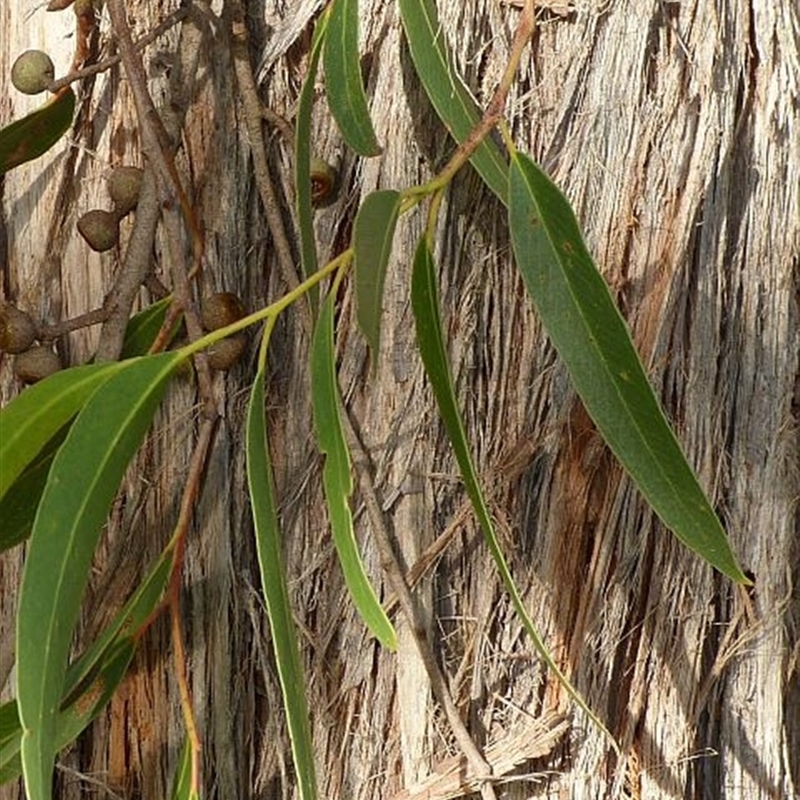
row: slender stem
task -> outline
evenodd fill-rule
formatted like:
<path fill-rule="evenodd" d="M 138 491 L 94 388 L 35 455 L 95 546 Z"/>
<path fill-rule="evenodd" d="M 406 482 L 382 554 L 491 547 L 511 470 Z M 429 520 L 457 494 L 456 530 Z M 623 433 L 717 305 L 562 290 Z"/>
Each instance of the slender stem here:
<path fill-rule="evenodd" d="M 234 69 L 242 101 L 243 113 L 253 160 L 253 168 L 257 186 L 278 259 L 282 279 L 290 290 L 298 286 L 299 280 L 278 197 L 270 174 L 266 148 L 262 127 L 264 108 L 260 100 L 250 61 L 248 36 L 244 10 L 241 0 L 230 0 L 225 6 L 229 15 Z M 308 320 L 304 319 L 304 324 L 308 326 Z"/>
<path fill-rule="evenodd" d="M 79 315 L 73 318 L 50 325 L 43 324 L 38 327 L 38 337 L 42 339 L 49 340 L 54 339 L 67 333 L 87 327 L 105 322 L 108 318 L 110 314 L 109 310 L 103 307 L 92 310 Z"/>
<path fill-rule="evenodd" d="M 168 602 L 175 671 L 184 721 L 191 750 L 191 788 L 196 793 L 199 788 L 201 743 L 194 715 L 186 665 L 186 659 L 181 622 L 180 600 L 181 578 L 189 527 L 201 486 L 206 460 L 216 428 L 215 420 L 206 418 L 202 421 L 198 437 L 190 463 L 188 479 L 184 489 L 178 518 L 170 546 L 174 546 L 174 555 L 168 590 Z"/>
<path fill-rule="evenodd" d="M 204 239 L 201 226 L 179 176 L 172 155 L 173 145 L 147 87 L 147 79 L 140 55 L 135 47 L 128 22 L 124 0 L 108 0 L 107 7 L 122 61 L 136 105 L 137 115 L 142 130 L 143 148 L 148 158 L 174 189 L 191 239 L 193 255 L 193 264 L 188 276 L 180 263 L 173 263 L 173 287 L 178 303 L 186 312 L 188 317 L 194 316 L 193 305 L 189 290 L 189 280 L 201 270 L 204 252 Z M 195 326 L 198 332 L 200 328 L 199 323 Z"/>
<path fill-rule="evenodd" d="M 218 329 L 183 347 L 180 351 L 186 358 L 208 347 L 216 342 L 242 330 L 254 324 L 278 315 L 304 295 L 311 288 L 319 283 L 329 275 L 337 270 L 346 268 L 355 253 L 352 247 L 346 250 L 296 287 L 271 304 L 223 328 Z"/>
<path fill-rule="evenodd" d="M 271 335 L 277 322 L 278 316 L 274 315 L 267 319 L 262 335 L 260 344 L 257 368 L 259 372 L 264 370 L 266 367 L 269 343 Z"/>
<path fill-rule="evenodd" d="M 104 72 L 121 62 L 121 56 L 117 54 L 102 61 L 80 69 L 72 70 L 67 74 L 49 83 L 46 90 L 54 94 L 60 89 L 75 82 Z M 137 51 L 144 49 L 176 24 L 186 18 L 189 13 L 188 7 L 181 7 L 172 12 L 160 23 L 148 33 L 135 41 L 134 46 Z"/>
<path fill-rule="evenodd" d="M 412 198 L 419 196 L 425 197 L 447 186 L 456 174 L 466 163 L 493 128 L 502 120 L 506 100 L 524 50 L 535 28 L 534 4 L 533 0 L 526 0 L 518 24 L 513 43 L 510 57 L 500 82 L 482 118 L 459 145 L 451 159 L 439 173 L 429 182 L 406 190 L 404 194 L 404 203 L 412 203 Z M 405 210 L 405 205 L 400 208 Z"/>

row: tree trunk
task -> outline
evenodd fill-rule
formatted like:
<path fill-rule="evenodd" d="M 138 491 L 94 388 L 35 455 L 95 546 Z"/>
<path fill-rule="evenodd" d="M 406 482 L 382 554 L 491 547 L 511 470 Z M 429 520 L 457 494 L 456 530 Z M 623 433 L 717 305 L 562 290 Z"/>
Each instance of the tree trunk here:
<path fill-rule="evenodd" d="M 623 757 L 614 758 L 604 737 L 578 712 L 546 738 L 570 703 L 540 662 L 512 610 L 470 512 L 416 352 L 409 303 L 410 261 L 425 215 L 401 218 L 387 280 L 382 351 L 371 378 L 365 346 L 355 334 L 350 291 L 344 292 L 338 324 L 341 390 L 369 455 L 385 517 L 405 565 L 427 564 L 415 589 L 461 716 L 503 780 L 497 790 L 510 798 L 788 798 L 800 794 L 800 515 L 800 16 L 795 0 L 623 3 L 577 0 L 544 9 L 507 104 L 514 141 L 544 166 L 574 204 L 594 257 L 612 287 L 675 429 L 756 587 L 750 594 L 735 588 L 665 531 L 601 442 L 536 318 L 511 257 L 504 210 L 469 170 L 458 176 L 446 198 L 436 245 L 450 353 L 468 432 L 515 577 L 550 650 L 621 744 Z M 426 797 L 441 800 L 474 791 L 401 616 L 398 654 L 383 651 L 365 632 L 346 594 L 328 531 L 308 397 L 308 338 L 297 310 L 285 313 L 270 355 L 268 417 L 293 605 L 302 637 L 322 798 L 422 798 L 419 782 L 450 757 L 455 777 L 428 785 Z M 185 565 L 185 633 L 194 706 L 203 739 L 204 799 L 291 797 L 294 779 L 255 557 L 244 467 L 243 417 L 254 359 L 214 383 L 222 413 Z M 128 82 L 118 66 L 82 84 L 76 125 L 55 150 L 5 176 L 0 233 L 4 297 L 50 323 L 101 305 L 122 253 L 90 254 L 75 232 L 76 217 L 92 207 L 108 207 L 102 178 L 114 164 L 142 162 L 139 130 Z M 205 287 L 237 292 L 255 309 L 285 292 L 254 179 L 225 20 L 208 15 L 178 162 L 206 235 Z M 453 149 L 414 75 L 393 1 L 361 0 L 362 53 L 382 157 L 364 161 L 345 149 L 322 96 L 315 103 L 313 151 L 339 167 L 340 191 L 316 217 L 321 264 L 346 248 L 358 202 L 375 187 L 403 188 L 429 179 Z M 183 734 L 168 626 L 159 622 L 142 642 L 133 669 L 103 715 L 59 760 L 57 797 L 166 798 Z M 170 536 L 197 426 L 196 386 L 182 377 L 172 390 L 125 485 L 99 553 L 79 637 L 86 642 L 121 604 Z M 263 60 L 262 99 L 291 121 L 307 62 L 311 23 L 323 0 L 248 5 L 253 65 Z M 519 9 L 497 0 L 437 4 L 458 68 L 484 106 L 505 67 Z M 7 2 L 0 8 L 0 85 L 9 86 L 10 64 L 24 48 L 46 48 L 63 75 L 71 59 L 73 14 Z M 180 25 L 144 51 L 156 102 L 174 95 Z M 22 546 L 0 557 L 2 656 L 10 652 Z M 292 152 L 267 125 L 271 172 L 290 220 Z M 138 35 L 155 26 L 177 3 L 128 0 L 128 13 Z M 353 505 L 362 551 L 375 581 L 381 582 L 379 558 L 357 492 Z M 78 330 L 59 344 L 71 365 L 92 357 L 99 331 Z M 0 99 L 0 123 L 19 117 L 42 101 L 10 91 Z M 1 376 L 4 403 L 19 390 L 4 356 Z M 163 243 L 156 247 L 157 272 L 170 283 Z M 1 800 L 23 798 L 21 786 L 5 786 Z M 104 17 L 99 46 L 110 46 Z M 13 671 L 1 699 L 13 696 Z"/>

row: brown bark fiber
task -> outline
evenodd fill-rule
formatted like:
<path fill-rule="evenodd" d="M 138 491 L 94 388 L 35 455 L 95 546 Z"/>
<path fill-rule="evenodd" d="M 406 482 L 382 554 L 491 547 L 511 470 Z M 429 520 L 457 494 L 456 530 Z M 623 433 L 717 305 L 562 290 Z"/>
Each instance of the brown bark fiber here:
<path fill-rule="evenodd" d="M 344 291 L 338 325 L 341 388 L 374 467 L 376 489 L 406 566 L 411 567 L 448 527 L 451 535 L 415 588 L 457 704 L 477 743 L 504 768 L 499 797 L 788 800 L 800 795 L 800 433 L 800 12 L 795 0 L 636 2 L 577 0 L 540 11 L 538 27 L 509 97 L 508 114 L 516 143 L 541 163 L 574 204 L 594 257 L 616 294 L 664 407 L 757 588 L 749 595 L 713 572 L 662 528 L 609 454 L 571 389 L 564 369 L 548 343 L 513 265 L 503 209 L 470 171 L 458 176 L 445 200 L 436 249 L 450 352 L 471 442 L 516 580 L 549 648 L 624 748 L 621 763 L 580 713 L 561 726 L 568 699 L 540 664 L 514 615 L 471 516 L 414 347 L 408 292 L 410 260 L 425 218 L 415 213 L 400 220 L 387 281 L 383 345 L 374 380 L 353 317 L 350 291 Z M 288 312 L 275 335 L 267 408 L 295 615 L 301 631 L 322 797 L 332 800 L 443 799 L 474 791 L 401 617 L 399 652 L 384 652 L 366 635 L 345 592 L 328 531 L 308 400 L 307 335 L 299 315 Z M 288 798 L 294 794 L 291 759 L 258 579 L 244 471 L 243 421 L 253 357 L 214 384 L 223 413 L 187 553 L 183 606 L 193 701 L 203 736 L 205 800 Z M 75 233 L 76 218 L 91 207 L 109 207 L 102 178 L 115 163 L 141 163 L 139 131 L 129 87 L 118 67 L 84 84 L 76 126 L 51 153 L 5 176 L 0 227 L 3 296 L 50 324 L 101 304 L 121 253 L 90 254 Z M 210 17 L 177 163 L 205 229 L 207 287 L 240 293 L 254 309 L 280 295 L 283 284 L 258 197 L 225 25 Z M 361 28 L 368 92 L 383 156 L 362 162 L 346 151 L 321 95 L 315 106 L 313 150 L 340 167 L 341 187 L 335 203 L 316 214 L 321 263 L 345 248 L 359 201 L 373 188 L 404 188 L 430 177 L 452 148 L 412 74 L 395 4 L 387 0 L 361 0 Z M 58 759 L 57 797 L 165 799 L 183 735 L 167 625 L 158 623 L 143 641 L 131 674 L 98 722 Z M 125 482 L 100 550 L 79 636 L 85 642 L 121 603 L 169 538 L 198 420 L 196 386 L 178 378 Z M 322 1 L 265 2 L 247 8 L 265 103 L 291 121 L 306 63 L 311 19 Z M 519 9 L 500 0 L 437 3 L 458 66 L 478 100 L 487 103 L 506 62 Z M 11 91 L 8 76 L 15 55 L 31 46 L 49 50 L 61 75 L 71 60 L 71 17 L 26 0 L 0 7 L 0 125 L 40 103 Z M 22 547 L 0 556 L 0 648 L 10 647 Z M 169 95 L 178 28 L 144 53 L 156 103 Z M 291 197 L 291 150 L 266 125 L 271 173 L 283 197 Z M 177 2 L 128 0 L 128 14 L 139 35 L 157 24 Z M 99 331 L 95 328 L 71 334 L 62 351 L 73 365 L 92 356 Z M 357 494 L 352 508 L 371 575 L 380 580 L 379 559 Z M 0 375 L 3 403 L 19 391 L 4 355 Z M 461 782 L 422 782 L 436 769 L 455 769 Z M 23 798 L 20 786 L 0 787 L 1 800 Z M 167 271 L 165 253 L 156 247 L 157 269 Z M 557 731 L 549 740 L 538 718 Z"/>

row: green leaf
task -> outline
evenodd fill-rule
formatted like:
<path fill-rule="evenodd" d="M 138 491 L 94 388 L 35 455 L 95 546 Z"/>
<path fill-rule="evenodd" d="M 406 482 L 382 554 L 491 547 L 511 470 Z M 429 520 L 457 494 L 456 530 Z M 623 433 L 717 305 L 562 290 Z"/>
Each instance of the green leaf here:
<path fill-rule="evenodd" d="M 165 297 L 146 308 L 132 317 L 127 323 L 120 360 L 146 355 L 154 342 L 164 322 L 168 310 L 172 303 L 172 297 Z M 176 320 L 172 333 L 173 338 L 181 326 L 181 316 Z"/>
<path fill-rule="evenodd" d="M 182 749 L 179 763 L 174 777 L 172 791 L 170 795 L 171 800 L 198 800 L 199 796 L 197 792 L 192 789 L 192 750 L 190 741 L 187 738 Z"/>
<path fill-rule="evenodd" d="M 419 243 L 415 256 L 412 277 L 412 308 L 415 320 L 419 350 L 436 399 L 437 405 L 453 448 L 470 502 L 483 531 L 486 542 L 514 608 L 540 656 L 574 700 L 617 748 L 614 738 L 572 685 L 554 661 L 528 613 L 512 576 L 494 529 L 493 521 L 484 497 L 472 459 L 462 419 L 455 396 L 442 328 L 434 263 L 427 241 L 423 238 Z"/>
<path fill-rule="evenodd" d="M 603 279 L 594 264 L 581 237 L 578 223 L 567 199 L 529 157 L 519 153 L 511 163 L 509 217 L 514 253 L 524 281 L 550 338 L 567 367 L 573 383 L 586 408 L 606 442 L 657 514 L 682 542 L 735 582 L 750 583 L 739 567 L 722 526 L 706 498 L 659 405 L 624 322 Z"/>
<path fill-rule="evenodd" d="M 62 702 L 56 727 L 56 751 L 70 744 L 99 713 L 124 677 L 125 669 L 120 670 L 124 653 L 133 654 L 133 646 L 140 628 L 154 612 L 162 596 L 171 572 L 172 562 L 171 554 L 167 551 L 160 558 L 140 586 L 111 623 L 87 650 L 67 671 Z M 19 755 L 22 739 L 22 728 L 15 700 L 0 707 L 0 785 L 16 778 L 23 773 Z"/>
<path fill-rule="evenodd" d="M 340 402 L 336 371 L 333 329 L 334 287 L 323 303 L 313 336 L 311 358 L 311 386 L 313 414 L 319 448 L 325 455 L 323 482 L 334 542 L 349 592 L 359 613 L 371 632 L 383 645 L 392 650 L 396 649 L 396 634 L 366 575 L 355 537 L 348 500 L 353 490 L 350 459 L 340 419 Z"/>
<path fill-rule="evenodd" d="M 21 726 L 17 709 L 16 701 L 13 700 L 0 705 L 0 749 L 15 737 L 21 730 Z"/>
<path fill-rule="evenodd" d="M 67 423 L 60 431 L 53 435 L 15 481 L 7 492 L 0 499 L 0 552 L 15 546 L 26 539 L 30 534 L 35 516 L 47 479 L 50 467 L 57 451 L 63 442 L 71 424 Z"/>
<path fill-rule="evenodd" d="M 262 584 L 272 635 L 273 646 L 289 732 L 300 800 L 316 800 L 317 794 L 314 755 L 303 670 L 286 581 L 280 531 L 274 494 L 272 469 L 264 414 L 265 406 L 264 390 L 265 368 L 261 368 L 257 374 L 248 406 L 246 451 L 248 484 L 255 527 L 256 544 Z"/>
<path fill-rule="evenodd" d="M 59 712 L 55 727 L 56 750 L 62 749 L 74 741 L 77 737 L 98 715 L 108 702 L 116 689 L 124 678 L 135 649 L 133 640 L 129 639 L 118 643 L 95 673 L 93 682 L 65 708 Z M 22 738 L 22 728 L 19 720 L 16 701 L 11 701 L 0 710 L 9 723 L 16 721 L 16 726 L 12 729 L 10 724 L 7 730 L 10 736 L 0 741 L 0 785 L 18 778 L 23 772 L 20 754 Z"/>
<path fill-rule="evenodd" d="M 160 557 L 122 609 L 78 660 L 68 668 L 64 685 L 65 702 L 69 703 L 71 696 L 82 691 L 85 686 L 93 677 L 99 664 L 106 660 L 110 651 L 124 641 L 137 638 L 141 627 L 147 622 L 161 601 L 172 570 L 172 551 L 167 549 Z"/>
<path fill-rule="evenodd" d="M 0 410 L 0 499 L 4 496 L 24 470 L 35 461 L 47 444 L 78 411 L 101 385 L 122 368 L 122 364 L 111 362 L 78 367 L 60 371 L 26 389 L 5 407 Z"/>
<path fill-rule="evenodd" d="M 122 363 L 124 367 L 96 391 L 78 416 L 54 460 L 31 534 L 20 591 L 17 619 L 17 680 L 19 711 L 23 726 L 22 759 L 29 800 L 50 800 L 51 782 L 57 743 L 57 714 L 64 687 L 67 656 L 94 550 L 122 476 L 150 424 L 170 375 L 183 357 L 175 352 Z"/>
<path fill-rule="evenodd" d="M 312 133 L 311 126 L 315 92 L 315 85 L 320 55 L 326 34 L 329 16 L 329 12 L 325 11 L 320 17 L 315 27 L 305 78 L 298 102 L 297 116 L 295 122 L 295 187 L 298 234 L 300 242 L 300 266 L 303 279 L 309 277 L 318 271 L 318 261 L 313 222 L 314 212 L 311 193 L 311 147 Z M 315 286 L 310 293 L 312 307 L 316 307 L 318 293 Z"/>
<path fill-rule="evenodd" d="M 402 196 L 394 190 L 374 191 L 365 198 L 356 216 L 354 231 L 354 283 L 356 304 L 357 322 L 371 349 L 373 370 L 379 359 L 381 324 L 383 314 L 382 305 L 386 273 Z"/>
<path fill-rule="evenodd" d="M 40 108 L 24 117 L 0 129 L 0 176 L 14 168 L 41 155 L 51 148 L 64 134 L 71 124 L 74 114 L 76 98 L 71 87 L 64 87 Z"/>
<path fill-rule="evenodd" d="M 459 143 L 463 142 L 482 117 L 477 104 L 456 70 L 452 57 L 446 43 L 434 0 L 398 0 L 401 18 L 416 71 L 438 115 L 453 136 Z M 494 141 L 488 136 L 480 144 L 470 160 L 485 183 L 505 205 L 508 186 L 508 167 L 506 159 Z"/>
<path fill-rule="evenodd" d="M 331 9 L 324 53 L 326 95 L 330 109 L 346 143 L 361 156 L 378 156 L 382 151 L 372 125 L 362 81 L 358 49 L 359 21 L 358 0 L 334 0 Z"/>

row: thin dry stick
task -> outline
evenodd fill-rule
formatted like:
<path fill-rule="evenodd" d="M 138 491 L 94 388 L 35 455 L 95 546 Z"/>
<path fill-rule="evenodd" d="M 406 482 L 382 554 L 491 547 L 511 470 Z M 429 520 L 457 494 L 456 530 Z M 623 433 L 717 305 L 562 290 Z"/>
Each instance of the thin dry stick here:
<path fill-rule="evenodd" d="M 354 429 L 346 409 L 342 416 L 348 442 L 359 479 L 359 486 L 375 540 L 380 554 L 381 564 L 397 597 L 402 611 L 410 626 L 417 649 L 430 680 L 432 689 L 446 716 L 454 735 L 472 770 L 471 778 L 479 785 L 483 800 L 497 800 L 491 782 L 493 770 L 476 745 L 459 714 L 446 680 L 433 652 L 413 597 L 406 582 L 399 562 L 395 554 L 372 479 L 368 458 Z"/>
<path fill-rule="evenodd" d="M 284 225 L 281 209 L 269 170 L 261 120 L 266 114 L 259 97 L 249 58 L 248 36 L 243 7 L 240 0 L 233 0 L 226 5 L 230 17 L 232 51 L 236 76 L 242 99 L 243 110 L 253 161 L 254 174 L 277 255 L 282 278 L 290 290 L 296 288 L 299 281 L 291 248 Z"/>
<path fill-rule="evenodd" d="M 194 716 L 186 666 L 186 658 L 181 627 L 180 596 L 182 569 L 189 527 L 201 486 L 207 457 L 216 428 L 216 420 L 204 419 L 201 424 L 196 444 L 190 461 L 188 478 L 184 490 L 179 513 L 172 540 L 175 550 L 168 590 L 168 604 L 170 612 L 174 662 L 184 720 L 191 749 L 192 768 L 191 773 L 192 790 L 198 792 L 201 744 Z"/>
<path fill-rule="evenodd" d="M 149 161 L 173 188 L 177 196 L 192 241 L 193 257 L 192 276 L 200 270 L 204 251 L 204 242 L 199 222 L 183 187 L 172 157 L 173 144 L 149 93 L 146 76 L 140 55 L 135 47 L 127 18 L 123 0 L 108 0 L 107 7 L 119 49 L 120 55 L 132 92 L 142 133 L 143 149 Z M 189 277 L 181 267 L 182 258 L 173 263 L 173 288 L 177 304 L 184 310 L 191 336 L 201 330 L 191 297 Z M 211 404 L 210 377 L 201 375 L 201 387 L 207 407 Z M 120 310 L 117 306 L 114 311 L 119 315 Z M 123 309 L 127 317 L 129 309 Z"/>
<path fill-rule="evenodd" d="M 104 307 L 89 311 L 67 320 L 64 320 L 52 325 L 42 324 L 38 326 L 38 339 L 51 340 L 70 332 L 101 323 L 107 320 L 109 316 L 109 311 Z"/>
<path fill-rule="evenodd" d="M 49 92 L 54 93 L 60 89 L 72 83 L 104 72 L 121 62 L 121 55 L 117 54 L 102 61 L 80 69 L 72 70 L 66 75 L 49 83 L 46 88 Z M 180 7 L 170 14 L 158 25 L 145 35 L 136 40 L 134 46 L 137 51 L 144 49 L 173 26 L 187 17 L 189 13 L 188 7 Z"/>

